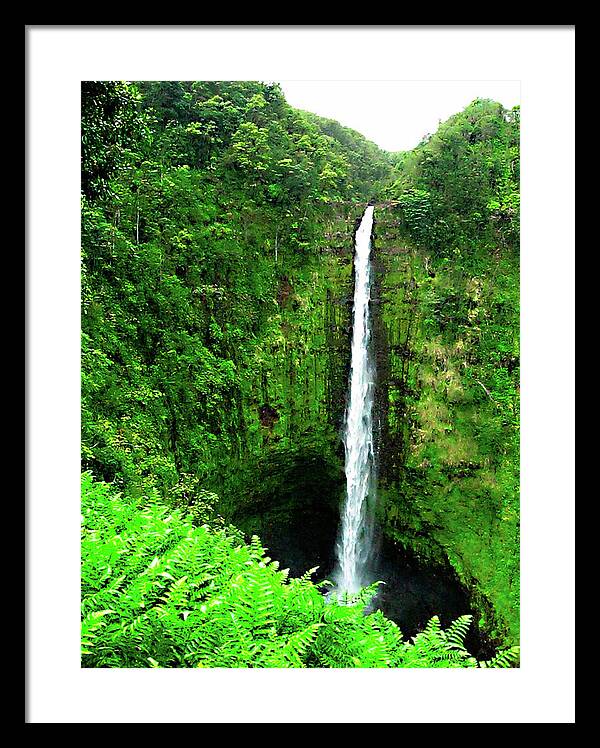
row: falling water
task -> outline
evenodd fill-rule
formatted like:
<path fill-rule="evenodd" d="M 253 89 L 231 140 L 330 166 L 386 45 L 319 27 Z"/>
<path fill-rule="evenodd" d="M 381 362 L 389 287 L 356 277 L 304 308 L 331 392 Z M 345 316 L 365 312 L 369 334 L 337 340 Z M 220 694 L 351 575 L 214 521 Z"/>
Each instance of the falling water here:
<path fill-rule="evenodd" d="M 371 551 L 373 534 L 371 505 L 374 486 L 373 473 L 373 432 L 372 419 L 374 388 L 374 368 L 370 349 L 371 329 L 370 305 L 371 285 L 371 269 L 370 256 L 374 206 L 367 206 L 355 238 L 355 279 L 349 403 L 346 410 L 344 439 L 345 451 L 346 497 L 341 519 L 341 533 L 337 548 L 337 561 L 336 580 L 338 592 L 353 594 L 368 581 L 364 578 L 366 565 Z"/>

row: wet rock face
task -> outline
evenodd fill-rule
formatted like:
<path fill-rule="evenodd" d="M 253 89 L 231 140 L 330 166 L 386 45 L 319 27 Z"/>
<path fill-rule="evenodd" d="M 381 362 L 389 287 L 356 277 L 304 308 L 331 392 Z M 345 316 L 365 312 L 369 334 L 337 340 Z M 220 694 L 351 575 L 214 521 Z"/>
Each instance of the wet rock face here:
<path fill-rule="evenodd" d="M 307 465 L 311 455 L 318 454 L 329 464 L 335 452 L 336 469 L 340 470 L 341 431 L 345 407 L 350 353 L 353 284 L 352 271 L 353 223 L 362 206 L 342 203 L 330 223 L 324 226 L 322 245 L 317 254 L 309 256 L 295 265 L 289 265 L 281 276 L 270 319 L 256 345 L 256 361 L 251 376 L 243 377 L 236 434 L 237 448 L 235 455 L 224 455 L 220 468 L 211 477 L 214 483 L 210 487 L 222 497 L 220 511 L 229 520 L 240 514 L 257 518 L 253 525 L 246 521 L 246 528 L 254 532 L 264 525 L 258 517 L 259 509 L 265 510 L 263 498 L 270 492 L 271 498 L 285 494 L 286 489 L 271 491 L 278 462 L 283 475 L 288 475 L 290 464 Z M 257 488 L 263 480 L 266 488 L 260 492 Z M 248 511 L 253 501 L 257 510 Z"/>
<path fill-rule="evenodd" d="M 476 620 L 485 619 L 485 628 L 499 644 L 518 644 L 518 518 L 505 496 L 518 495 L 518 462 L 513 453 L 514 430 L 507 417 L 501 424 L 497 407 L 486 388 L 491 380 L 482 374 L 487 363 L 481 360 L 482 338 L 491 350 L 498 335 L 498 297 L 507 298 L 502 319 L 507 332 L 518 339 L 518 309 L 513 306 L 511 282 L 518 289 L 518 266 L 506 253 L 503 258 L 479 254 L 476 269 L 464 262 L 438 263 L 425 248 L 413 245 L 404 236 L 394 206 L 378 204 L 375 209 L 373 260 L 375 287 L 373 303 L 375 356 L 377 361 L 376 436 L 379 523 L 386 537 L 414 553 L 421 563 L 432 567 L 448 565 L 469 592 L 470 604 L 477 609 Z M 505 369 L 504 381 L 518 372 L 518 356 L 498 356 L 498 366 Z M 502 451 L 490 449 L 491 437 L 502 442 Z M 508 278 L 499 287 L 499 277 Z"/>
<path fill-rule="evenodd" d="M 276 409 L 267 404 L 261 407 L 259 411 L 259 415 L 260 421 L 262 426 L 268 429 L 272 429 L 274 425 L 279 419 L 279 415 Z"/>
<path fill-rule="evenodd" d="M 318 567 L 313 579 L 324 579 L 330 577 L 335 563 L 334 552 L 338 518 L 337 509 L 321 503 L 316 495 L 313 500 L 305 503 L 301 506 L 291 506 L 286 503 L 276 506 L 259 520 L 261 531 L 259 535 L 269 557 L 279 560 L 280 568 L 289 568 L 291 576 L 300 576 L 310 569 Z"/>
<path fill-rule="evenodd" d="M 257 534 L 268 551 L 269 556 L 279 561 L 281 568 L 289 568 L 292 575 L 301 575 L 311 568 L 319 566 L 318 579 L 325 578 L 333 569 L 336 536 L 339 518 L 339 508 L 345 485 L 342 457 L 320 444 L 312 445 L 304 444 L 298 447 L 278 449 L 267 454 L 235 476 L 238 492 L 235 503 L 236 509 L 228 519 L 248 535 Z"/>

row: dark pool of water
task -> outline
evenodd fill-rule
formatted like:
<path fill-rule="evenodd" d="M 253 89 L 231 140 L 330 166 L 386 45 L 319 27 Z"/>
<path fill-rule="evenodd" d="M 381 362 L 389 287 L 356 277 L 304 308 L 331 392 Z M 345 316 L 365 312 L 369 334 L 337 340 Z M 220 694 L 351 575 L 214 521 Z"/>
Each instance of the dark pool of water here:
<path fill-rule="evenodd" d="M 473 622 L 466 643 L 468 650 L 481 660 L 493 655 L 493 648 L 477 627 L 477 617 L 471 607 L 468 593 L 460 583 L 451 567 L 423 565 L 411 554 L 387 539 L 379 539 L 375 563 L 369 573 L 372 580 L 383 582 L 374 604 L 399 626 L 405 638 L 413 636 L 424 628 L 432 615 L 438 615 L 444 627 L 459 616 L 469 613 L 473 615 Z M 314 507 L 315 511 L 304 511 L 285 522 L 266 523 L 262 529 L 261 538 L 271 557 L 279 561 L 281 568 L 289 568 L 292 576 L 299 576 L 312 567 L 320 566 L 313 579 L 317 581 L 331 578 L 335 563 L 335 545 L 337 533 L 337 518 L 329 512 L 321 513 Z"/>
<path fill-rule="evenodd" d="M 479 630 L 477 624 L 478 616 L 472 608 L 467 590 L 461 584 L 452 568 L 448 566 L 423 565 L 412 555 L 390 541 L 384 540 L 380 543 L 377 561 L 372 576 L 374 580 L 384 581 L 374 603 L 398 625 L 406 637 L 411 637 L 425 628 L 432 616 L 438 615 L 444 628 L 461 615 L 472 614 L 473 620 L 466 641 L 467 650 L 480 659 L 486 659 L 494 654 L 494 650 L 484 633 Z"/>

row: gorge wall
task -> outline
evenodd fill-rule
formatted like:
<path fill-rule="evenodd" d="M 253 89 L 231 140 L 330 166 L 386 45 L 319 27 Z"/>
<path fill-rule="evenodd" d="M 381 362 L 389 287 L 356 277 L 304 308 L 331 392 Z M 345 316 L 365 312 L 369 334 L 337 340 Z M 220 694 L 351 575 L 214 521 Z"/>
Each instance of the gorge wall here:
<path fill-rule="evenodd" d="M 363 206 L 355 203 L 339 204 L 332 220 L 324 224 L 321 243 L 313 259 L 280 278 L 276 307 L 255 350 L 258 363 L 253 375 L 243 379 L 242 418 L 238 453 L 226 460 L 222 470 L 215 473 L 214 490 L 222 497 L 218 507 L 224 517 L 249 534 L 256 533 L 274 556 L 286 558 L 293 573 L 303 574 L 308 568 L 319 566 L 321 577 L 330 571 L 341 500 L 344 492 L 344 468 L 341 432 L 345 406 L 350 355 L 353 279 L 353 230 Z"/>
<path fill-rule="evenodd" d="M 377 333 L 379 451 L 379 520 L 386 535 L 427 563 L 447 559 L 469 591 L 483 627 L 494 640 L 516 642 L 519 630 L 518 513 L 518 358 L 511 353 L 518 345 L 518 298 L 512 306 L 510 294 L 518 294 L 518 260 L 508 251 L 482 256 L 476 269 L 459 261 L 439 263 L 424 249 L 414 245 L 405 237 L 393 202 L 377 207 L 374 248 L 377 283 L 376 313 Z"/>
<path fill-rule="evenodd" d="M 373 257 L 375 280 L 373 311 L 377 377 L 375 422 L 378 478 L 377 522 L 387 544 L 424 569 L 452 570 L 468 591 L 481 629 L 494 642 L 515 643 L 519 632 L 518 563 L 514 560 L 519 531 L 518 510 L 512 502 L 519 483 L 513 461 L 518 447 L 515 426 L 508 416 L 517 401 L 494 401 L 499 392 L 490 390 L 488 363 L 480 360 L 496 331 L 490 329 L 492 314 L 498 315 L 498 285 L 508 287 L 518 271 L 513 259 L 502 254 L 485 260 L 487 277 L 478 277 L 457 265 L 436 265 L 435 260 L 405 237 L 394 205 L 390 202 L 376 204 Z M 351 320 L 353 234 L 362 206 L 350 204 L 340 208 L 337 219 L 328 225 L 319 254 L 309 266 L 282 279 L 277 308 L 261 347 L 260 375 L 248 381 L 244 394 L 244 429 L 240 456 L 229 462 L 214 490 L 222 497 L 219 507 L 226 518 L 248 534 L 257 533 L 274 557 L 290 559 L 294 574 L 319 565 L 319 577 L 328 575 L 344 486 L 341 428 L 347 393 Z M 513 334 L 519 322 L 506 304 L 505 334 Z M 460 328 L 445 324 L 449 304 L 462 321 Z"/>

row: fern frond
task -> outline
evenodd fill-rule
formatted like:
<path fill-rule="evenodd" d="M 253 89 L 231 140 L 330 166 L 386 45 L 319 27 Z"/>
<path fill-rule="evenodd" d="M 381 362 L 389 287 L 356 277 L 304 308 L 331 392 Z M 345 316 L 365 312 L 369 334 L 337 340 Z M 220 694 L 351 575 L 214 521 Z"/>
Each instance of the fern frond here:
<path fill-rule="evenodd" d="M 520 647 L 516 646 L 511 647 L 511 648 L 498 652 L 494 657 L 487 661 L 484 661 L 479 664 L 480 667 L 491 668 L 510 668 L 518 665 L 520 658 Z"/>

